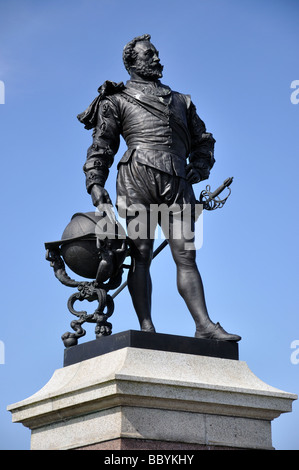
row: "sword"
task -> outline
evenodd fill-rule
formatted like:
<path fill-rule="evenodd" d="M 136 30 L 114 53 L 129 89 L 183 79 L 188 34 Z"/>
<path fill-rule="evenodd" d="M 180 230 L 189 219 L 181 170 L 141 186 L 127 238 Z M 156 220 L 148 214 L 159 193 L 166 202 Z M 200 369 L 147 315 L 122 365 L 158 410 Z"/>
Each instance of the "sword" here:
<path fill-rule="evenodd" d="M 223 207 L 231 193 L 231 189 L 230 186 L 233 181 L 233 177 L 228 177 L 215 191 L 211 192 L 210 184 L 206 186 L 205 190 L 201 191 L 200 196 L 198 203 L 203 205 L 203 209 L 208 210 L 214 210 Z M 168 244 L 168 240 L 164 240 L 156 249 L 153 254 L 153 260 Z M 112 300 L 127 286 L 127 280 L 112 294 Z M 224 198 L 220 200 L 219 196 L 226 188 L 229 190 L 228 195 Z"/>
<path fill-rule="evenodd" d="M 233 177 L 229 177 L 213 192 L 210 191 L 210 185 L 207 185 L 205 190 L 202 191 L 200 195 L 199 203 L 203 204 L 203 209 L 210 210 L 214 210 L 223 207 L 231 193 L 231 189 L 230 186 L 233 181 Z M 218 197 L 227 187 L 229 191 L 227 196 L 223 200 Z"/>

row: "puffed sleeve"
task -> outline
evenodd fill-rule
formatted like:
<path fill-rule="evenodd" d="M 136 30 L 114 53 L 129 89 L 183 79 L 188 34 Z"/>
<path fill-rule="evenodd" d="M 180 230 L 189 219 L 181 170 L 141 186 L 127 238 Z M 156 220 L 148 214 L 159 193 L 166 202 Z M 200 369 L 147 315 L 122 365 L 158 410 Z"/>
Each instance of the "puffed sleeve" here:
<path fill-rule="evenodd" d="M 208 179 L 211 170 L 215 162 L 214 155 L 214 148 L 215 140 L 212 134 L 207 132 L 205 124 L 198 115 L 195 106 L 191 101 L 189 109 L 188 121 L 191 138 L 191 148 L 189 158 L 190 163 L 199 171 L 202 180 Z"/>
<path fill-rule="evenodd" d="M 108 177 L 109 169 L 113 163 L 114 157 L 118 150 L 120 142 L 120 126 L 117 102 L 113 97 L 106 97 L 99 102 L 95 126 L 92 134 L 93 140 L 92 145 L 88 148 L 86 161 L 83 167 L 83 170 L 86 176 L 86 187 L 89 194 L 93 185 L 97 184 L 103 187 Z"/>

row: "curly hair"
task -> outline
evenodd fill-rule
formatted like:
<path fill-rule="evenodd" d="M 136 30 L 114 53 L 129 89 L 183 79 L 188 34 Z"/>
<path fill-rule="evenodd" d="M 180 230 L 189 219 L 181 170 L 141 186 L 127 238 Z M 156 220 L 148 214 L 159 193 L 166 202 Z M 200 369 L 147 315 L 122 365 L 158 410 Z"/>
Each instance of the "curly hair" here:
<path fill-rule="evenodd" d="M 135 61 L 137 55 L 135 51 L 135 46 L 137 42 L 144 41 L 150 41 L 152 35 L 146 34 L 136 37 L 124 46 L 123 53 L 123 62 L 127 71 L 130 73 L 130 70 Z"/>

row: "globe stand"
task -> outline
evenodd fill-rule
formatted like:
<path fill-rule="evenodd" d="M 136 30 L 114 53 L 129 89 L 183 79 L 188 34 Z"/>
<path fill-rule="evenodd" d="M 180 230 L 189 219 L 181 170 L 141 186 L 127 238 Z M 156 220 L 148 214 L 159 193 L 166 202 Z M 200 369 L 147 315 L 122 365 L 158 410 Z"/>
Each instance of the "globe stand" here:
<path fill-rule="evenodd" d="M 113 234 L 111 229 L 105 233 L 97 233 L 98 223 L 103 220 L 103 214 L 96 213 L 79 213 L 74 215 L 63 233 L 61 241 L 45 243 L 46 250 L 46 260 L 49 261 L 56 277 L 63 285 L 70 287 L 77 288 L 77 292 L 72 294 L 67 301 L 68 310 L 78 318 L 69 323 L 74 332 L 66 332 L 61 337 L 64 344 L 67 348 L 78 344 L 78 339 L 87 333 L 81 326 L 85 323 L 96 323 L 95 330 L 96 338 L 110 335 L 112 331 L 112 324 L 106 320 L 114 313 L 114 302 L 112 296 L 108 294 L 109 290 L 118 288 L 122 280 L 123 269 L 130 266 L 124 265 L 124 260 L 129 254 L 129 241 L 120 230 L 119 226 L 114 227 Z M 78 311 L 74 309 L 75 302 L 84 300 L 90 302 L 97 301 L 98 305 L 93 313 L 88 315 L 86 311 Z M 78 274 L 87 277 L 95 277 L 93 281 L 77 281 L 73 279 L 66 273 L 65 263 Z M 82 263 L 82 253 L 85 257 L 85 263 Z M 80 269 L 84 267 L 84 272 Z"/>

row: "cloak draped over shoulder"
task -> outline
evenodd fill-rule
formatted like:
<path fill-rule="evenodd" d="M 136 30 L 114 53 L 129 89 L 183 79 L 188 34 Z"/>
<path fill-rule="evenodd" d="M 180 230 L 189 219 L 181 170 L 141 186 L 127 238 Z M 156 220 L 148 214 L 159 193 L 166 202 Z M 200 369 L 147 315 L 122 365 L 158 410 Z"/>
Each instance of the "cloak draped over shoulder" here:
<path fill-rule="evenodd" d="M 80 122 L 83 123 L 86 129 L 91 129 L 95 127 L 97 123 L 97 115 L 100 101 L 104 99 L 107 96 L 122 91 L 125 87 L 123 82 L 116 83 L 111 81 L 107 80 L 98 89 L 99 94 L 92 102 L 87 108 L 84 112 L 80 113 L 77 117 Z"/>

